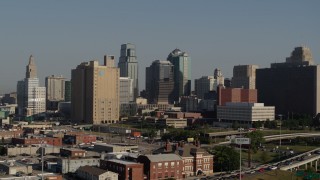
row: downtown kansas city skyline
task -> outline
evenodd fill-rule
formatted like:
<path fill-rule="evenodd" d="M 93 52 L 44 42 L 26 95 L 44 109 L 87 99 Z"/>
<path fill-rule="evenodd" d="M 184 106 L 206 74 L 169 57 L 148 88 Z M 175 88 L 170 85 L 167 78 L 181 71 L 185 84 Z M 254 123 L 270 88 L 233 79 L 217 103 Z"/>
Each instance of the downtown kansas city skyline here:
<path fill-rule="evenodd" d="M 136 47 L 137 58 L 139 65 L 139 84 L 140 90 L 145 89 L 145 68 L 151 65 L 154 60 L 165 60 L 170 52 L 176 48 L 188 53 L 192 60 L 191 70 L 192 90 L 194 86 L 194 80 L 203 76 L 212 75 L 215 68 L 220 68 L 225 78 L 232 78 L 233 65 L 246 64 L 255 64 L 262 68 L 270 67 L 270 63 L 285 61 L 295 47 L 305 45 L 311 49 L 315 64 L 319 64 L 320 52 L 320 26 L 318 22 L 320 1 L 314 0 L 308 1 L 288 0 L 278 1 L 274 0 L 266 1 L 255 1 L 251 0 L 239 1 L 192 1 L 186 0 L 168 1 L 149 1 L 145 0 L 129 1 L 87 1 L 81 0 L 59 1 L 43 1 L 39 0 L 21 1 L 12 0 L 0 2 L 0 94 L 15 91 L 17 82 L 25 77 L 25 70 L 30 54 L 34 56 L 38 71 L 38 76 L 42 86 L 47 75 L 62 75 L 70 80 L 71 70 L 81 63 L 95 59 L 102 61 L 104 54 L 115 55 L 117 65 L 120 52 L 120 45 L 126 43 L 133 43 Z"/>

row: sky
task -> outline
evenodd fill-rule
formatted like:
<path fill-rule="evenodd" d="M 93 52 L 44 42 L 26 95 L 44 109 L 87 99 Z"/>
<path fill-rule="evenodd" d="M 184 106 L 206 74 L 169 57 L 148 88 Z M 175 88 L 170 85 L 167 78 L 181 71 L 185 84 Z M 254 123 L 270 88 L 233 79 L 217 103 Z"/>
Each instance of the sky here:
<path fill-rule="evenodd" d="M 247 0 L 239 1 L 223 0 L 219 1 L 209 0 L 196 1 L 192 0 L 163 0 L 159 1 L 141 0 L 119 0 L 115 1 L 99 0 L 86 1 L 82 0 L 30 0 L 26 1 L 10 0 L 11 1 L 0 1 L 0 94 L 16 91 L 16 82 L 25 78 L 25 67 L 31 54 L 34 56 L 38 69 L 38 77 L 43 87 L 45 77 L 51 75 L 62 75 L 68 79 L 71 79 L 71 70 L 81 63 L 95 59 L 101 62 L 105 54 L 116 56 L 118 62 L 121 44 L 132 43 L 136 45 L 136 52 L 139 65 L 139 84 L 140 90 L 145 89 L 145 68 L 157 59 L 165 60 L 170 52 L 176 48 L 188 53 L 192 60 L 192 81 L 203 76 L 213 75 L 214 68 L 219 68 L 225 77 L 231 78 L 234 65 L 255 64 L 262 68 L 270 67 L 270 63 L 285 61 L 295 47 L 305 45 L 311 49 L 316 64 L 320 63 L 320 10 L 320 0 L 303 1 L 299 0 L 271 0 L 265 1 Z"/>

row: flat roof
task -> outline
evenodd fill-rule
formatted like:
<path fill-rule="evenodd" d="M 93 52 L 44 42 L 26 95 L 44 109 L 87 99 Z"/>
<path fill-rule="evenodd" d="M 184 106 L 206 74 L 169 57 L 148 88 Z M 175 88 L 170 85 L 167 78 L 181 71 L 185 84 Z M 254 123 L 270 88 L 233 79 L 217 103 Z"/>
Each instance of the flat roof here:
<path fill-rule="evenodd" d="M 106 161 L 118 163 L 121 164 L 130 165 L 137 164 L 141 164 L 139 163 L 128 161 L 116 159 L 110 159 L 112 160 L 108 160 Z"/>

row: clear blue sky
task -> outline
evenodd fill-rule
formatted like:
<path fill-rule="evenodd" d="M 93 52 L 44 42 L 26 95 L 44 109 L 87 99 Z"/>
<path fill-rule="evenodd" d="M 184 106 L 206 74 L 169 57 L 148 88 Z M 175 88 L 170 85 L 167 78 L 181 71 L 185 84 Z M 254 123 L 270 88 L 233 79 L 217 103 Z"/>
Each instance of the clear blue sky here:
<path fill-rule="evenodd" d="M 270 63 L 284 61 L 295 46 L 306 45 L 311 48 L 315 62 L 319 64 L 320 52 L 320 0 L 305 1 L 297 0 L 270 0 L 266 1 L 246 0 L 241 1 L 187 0 L 161 0 L 157 1 L 143 0 L 112 1 L 100 0 L 87 1 L 81 0 L 57 0 L 53 1 L 35 0 L 21 1 L 0 1 L 0 93 L 15 91 L 17 81 L 24 78 L 26 65 L 30 54 L 34 55 L 38 69 L 38 75 L 43 86 L 45 77 L 53 74 L 62 75 L 70 79 L 71 70 L 82 62 L 97 59 L 102 60 L 104 54 L 115 55 L 118 59 L 121 44 L 128 42 L 135 44 L 139 63 L 139 76 L 141 90 L 145 85 L 145 67 L 150 65 L 154 59 L 165 59 L 173 49 L 178 48 L 188 53 L 192 59 L 192 79 L 198 78 L 204 75 L 212 75 L 214 68 L 220 68 L 225 77 L 232 77 L 232 66 L 240 64 L 256 64 L 262 67 L 269 67 Z"/>

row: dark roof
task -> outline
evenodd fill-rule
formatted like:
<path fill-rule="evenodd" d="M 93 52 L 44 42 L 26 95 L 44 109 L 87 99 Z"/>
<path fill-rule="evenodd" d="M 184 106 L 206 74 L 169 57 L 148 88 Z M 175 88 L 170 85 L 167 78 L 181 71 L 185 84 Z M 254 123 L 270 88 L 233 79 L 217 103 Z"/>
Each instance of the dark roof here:
<path fill-rule="evenodd" d="M 154 151 L 153 150 L 153 154 L 161 154 L 174 153 L 182 157 L 193 157 L 192 153 L 193 154 L 197 152 L 199 152 L 206 156 L 210 155 L 206 150 L 200 147 L 198 147 L 192 144 L 184 144 L 183 147 L 178 147 L 177 150 L 175 144 L 171 144 L 168 152 L 165 147 L 160 148 Z"/>
<path fill-rule="evenodd" d="M 105 173 L 109 171 L 105 170 L 95 167 L 89 166 L 81 166 L 78 170 L 86 172 L 90 174 L 98 176 L 104 173 Z"/>

